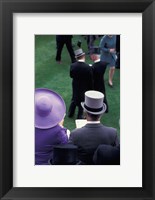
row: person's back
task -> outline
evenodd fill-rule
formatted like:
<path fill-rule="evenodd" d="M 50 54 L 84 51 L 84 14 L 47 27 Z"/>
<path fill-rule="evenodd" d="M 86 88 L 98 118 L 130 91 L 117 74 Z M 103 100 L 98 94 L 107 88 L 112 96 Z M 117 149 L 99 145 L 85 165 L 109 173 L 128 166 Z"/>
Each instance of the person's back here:
<path fill-rule="evenodd" d="M 104 80 L 104 76 L 106 69 L 108 63 L 106 62 L 101 61 L 100 58 L 100 48 L 96 46 L 92 48 L 91 47 L 90 56 L 91 60 L 94 62 L 92 66 L 93 72 L 93 89 L 100 92 L 104 94 L 104 102 L 106 105 L 107 106 L 106 113 L 108 113 L 108 104 L 106 96 L 106 90 Z"/>
<path fill-rule="evenodd" d="M 67 131 L 66 128 L 62 128 L 61 126 L 57 125 L 56 126 L 48 129 L 43 129 L 35 128 L 35 164 L 38 165 L 48 165 L 48 161 L 52 156 L 53 149 L 53 145 L 58 144 L 64 144 L 68 142 L 66 131 Z"/>
<path fill-rule="evenodd" d="M 63 144 L 68 142 L 67 129 L 63 127 L 63 120 L 65 115 L 66 109 L 65 103 L 61 96 L 55 92 L 51 90 L 44 88 L 37 88 L 35 91 L 35 164 L 38 165 L 48 165 L 48 160 L 52 158 L 53 146 L 54 145 L 59 144 Z"/>
<path fill-rule="evenodd" d="M 104 36 L 103 36 L 100 42 L 100 46 L 99 44 L 101 51 L 101 61 L 107 62 L 108 63 L 107 67 L 109 67 L 109 78 L 108 85 L 111 87 L 113 87 L 113 78 L 115 70 L 116 62 L 117 58 L 116 53 L 116 35 L 106 35 Z"/>
<path fill-rule="evenodd" d="M 93 155 L 95 151 L 100 144 L 106 144 L 110 145 L 115 146 L 119 145 L 119 141 L 117 136 L 117 132 L 115 128 L 106 127 L 100 123 L 100 119 L 102 114 L 106 111 L 106 106 L 103 102 L 104 96 L 101 92 L 95 91 L 87 91 L 85 94 L 85 102 L 82 102 L 81 104 L 84 110 L 86 115 L 87 123 L 84 127 L 73 130 L 70 135 L 69 139 L 69 143 L 71 143 L 77 146 L 78 146 L 78 154 L 79 160 L 86 164 L 93 164 Z"/>
<path fill-rule="evenodd" d="M 82 80 L 85 80 L 86 83 L 86 79 L 88 77 L 89 79 L 90 74 L 92 77 L 92 71 L 89 65 L 84 62 L 80 62 L 78 61 L 74 63 L 72 65 L 71 63 L 70 72 L 70 77 L 76 79 L 78 79 L 80 81 L 82 77 Z M 86 76 L 87 74 L 87 77 Z"/>
<path fill-rule="evenodd" d="M 77 62 L 71 64 L 70 71 L 70 76 L 72 79 L 72 96 L 71 103 L 69 109 L 68 116 L 71 117 L 74 115 L 76 106 L 78 106 L 78 110 L 77 119 L 82 119 L 83 117 L 83 110 L 81 106 L 81 102 L 84 101 L 84 94 L 87 90 L 91 90 L 93 87 L 93 76 L 91 67 L 87 64 L 85 62 L 85 54 L 82 49 L 77 49 L 75 52 Z"/>
<path fill-rule="evenodd" d="M 76 97 L 75 97 L 79 102 L 84 101 L 84 93 L 88 90 L 92 89 L 93 85 L 93 77 L 92 70 L 89 65 L 84 62 L 76 62 L 71 65 L 70 72 L 70 76 L 73 80 L 72 85 L 73 83 L 73 95 L 76 94 Z"/>
<path fill-rule="evenodd" d="M 100 61 L 98 62 L 97 62 L 92 65 L 93 69 L 93 73 L 94 85 L 94 90 L 102 92 L 103 94 L 105 93 L 104 78 L 104 74 L 106 70 L 107 63 Z"/>
<path fill-rule="evenodd" d="M 93 164 L 93 155 L 95 151 L 100 144 L 106 144 L 114 146 L 117 146 L 119 143 L 117 136 L 117 132 L 116 129 L 102 125 L 101 123 L 92 123 L 90 122 L 83 127 L 79 129 L 75 129 L 75 130 L 71 132 L 70 136 L 69 141 L 70 142 L 78 146 L 78 152 L 79 160 L 87 164 Z"/>

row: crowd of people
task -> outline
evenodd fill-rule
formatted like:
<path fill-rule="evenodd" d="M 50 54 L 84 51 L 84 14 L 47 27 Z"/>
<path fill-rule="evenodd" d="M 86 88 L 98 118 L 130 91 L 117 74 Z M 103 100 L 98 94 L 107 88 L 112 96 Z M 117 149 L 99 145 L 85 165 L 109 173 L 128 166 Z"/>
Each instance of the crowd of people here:
<path fill-rule="evenodd" d="M 115 128 L 104 126 L 100 121 L 102 115 L 106 110 L 106 106 L 103 101 L 104 97 L 103 93 L 93 90 L 85 92 L 84 102 L 81 102 L 81 106 L 84 110 L 87 122 L 85 126 L 76 129 L 70 132 L 67 128 L 63 126 L 63 122 L 65 117 L 66 109 L 65 103 L 60 95 L 53 91 L 48 89 L 42 88 L 35 89 L 35 165 L 62 164 L 69 165 L 74 164 L 88 165 L 101 164 L 107 164 L 111 165 L 120 163 L 119 151 L 120 151 L 119 143 L 119 139 Z"/>
<path fill-rule="evenodd" d="M 104 74 L 108 66 L 109 68 L 109 86 L 113 88 L 113 79 L 114 71 L 117 59 L 116 50 L 116 35 L 106 35 L 101 38 L 101 41 L 99 47 L 93 46 L 89 46 L 89 53 L 90 57 L 93 62 L 91 66 L 85 62 L 85 56 L 86 56 L 81 47 L 81 43 L 79 43 L 79 48 L 73 51 L 71 42 L 72 36 L 66 36 L 67 40 L 64 37 L 56 36 L 57 46 L 56 61 L 60 63 L 61 61 L 61 54 L 64 43 L 66 45 L 71 58 L 70 75 L 72 79 L 72 95 L 68 113 L 68 117 L 73 117 L 77 106 L 78 110 L 77 119 L 86 119 L 86 125 L 80 128 L 76 128 L 75 130 L 69 130 L 69 127 L 64 127 L 63 123 L 66 113 L 66 106 L 62 97 L 56 92 L 49 89 L 41 88 L 37 88 L 35 91 L 35 165 L 47 165 L 51 164 L 64 165 L 116 165 L 120 164 L 120 147 L 118 135 L 116 129 L 102 124 L 100 120 L 103 114 L 109 112 L 109 108 L 106 93 L 104 79 Z"/>

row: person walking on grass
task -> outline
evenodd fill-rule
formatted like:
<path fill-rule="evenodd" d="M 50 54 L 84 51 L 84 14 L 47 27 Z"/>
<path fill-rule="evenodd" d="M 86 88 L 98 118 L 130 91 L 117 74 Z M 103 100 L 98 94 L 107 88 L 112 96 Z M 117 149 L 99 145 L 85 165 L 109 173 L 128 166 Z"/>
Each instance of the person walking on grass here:
<path fill-rule="evenodd" d="M 96 46 L 95 46 L 90 49 L 90 57 L 93 62 L 94 62 L 92 66 L 93 72 L 93 89 L 100 92 L 104 94 L 104 102 L 106 105 L 106 113 L 108 113 L 108 104 L 106 96 L 106 90 L 104 80 L 104 76 L 108 63 L 104 62 L 100 60 L 100 48 Z"/>
<path fill-rule="evenodd" d="M 69 53 L 71 60 L 72 64 L 73 63 L 76 61 L 73 48 L 72 45 L 72 37 L 74 36 L 70 35 L 56 35 L 56 41 L 57 49 L 56 56 L 56 60 L 60 65 L 62 61 L 61 60 L 61 55 L 64 45 L 66 44 L 67 49 Z"/>
<path fill-rule="evenodd" d="M 78 61 L 72 64 L 71 63 L 70 72 L 70 76 L 72 79 L 72 96 L 71 103 L 69 108 L 68 117 L 73 117 L 76 107 L 78 107 L 78 112 L 77 119 L 83 119 L 83 109 L 81 105 L 81 102 L 84 101 L 84 94 L 87 90 L 91 90 L 93 87 L 93 78 L 92 69 L 89 65 L 85 63 L 85 54 L 82 49 L 77 49 L 75 52 L 75 56 L 77 60 Z"/>
<path fill-rule="evenodd" d="M 99 48 L 100 46 L 101 52 L 101 61 L 103 61 L 109 63 L 108 65 L 109 69 L 109 78 L 108 85 L 111 87 L 113 87 L 113 78 L 115 70 L 116 62 L 117 58 L 116 53 L 116 35 L 106 35 L 102 37 L 100 43 Z"/>

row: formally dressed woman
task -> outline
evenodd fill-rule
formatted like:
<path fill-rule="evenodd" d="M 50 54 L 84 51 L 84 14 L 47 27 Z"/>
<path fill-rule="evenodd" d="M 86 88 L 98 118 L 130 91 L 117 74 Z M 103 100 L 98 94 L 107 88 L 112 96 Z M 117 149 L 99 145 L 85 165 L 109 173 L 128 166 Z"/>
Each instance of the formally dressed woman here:
<path fill-rule="evenodd" d="M 101 38 L 100 45 L 99 44 L 101 51 L 101 61 L 107 62 L 109 64 L 107 65 L 110 69 L 109 70 L 109 81 L 108 83 L 110 87 L 113 87 L 113 78 L 115 70 L 116 62 L 117 58 L 116 53 L 116 35 L 106 35 Z"/>
<path fill-rule="evenodd" d="M 39 88 L 35 90 L 35 164 L 38 165 L 47 165 L 49 164 L 49 160 L 52 160 L 53 153 L 53 149 L 54 145 L 62 144 L 66 144 L 68 142 L 67 129 L 63 127 L 63 122 L 62 124 L 66 111 L 66 107 L 64 102 L 60 95 L 55 92 L 51 90 L 42 88 Z"/>

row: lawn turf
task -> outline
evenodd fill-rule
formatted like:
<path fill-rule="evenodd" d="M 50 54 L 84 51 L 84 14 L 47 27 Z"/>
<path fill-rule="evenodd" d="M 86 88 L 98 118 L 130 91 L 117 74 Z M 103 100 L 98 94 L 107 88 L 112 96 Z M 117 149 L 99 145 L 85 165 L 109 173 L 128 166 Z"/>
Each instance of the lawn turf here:
<path fill-rule="evenodd" d="M 75 121 L 77 114 L 77 109 L 73 118 L 68 118 L 67 116 L 72 94 L 72 88 L 71 84 L 72 80 L 69 75 L 70 66 L 71 62 L 69 54 L 65 45 L 62 52 L 62 64 L 58 64 L 55 60 L 56 50 L 56 41 L 54 35 L 36 35 L 35 38 L 35 88 L 46 88 L 51 89 L 60 94 L 63 98 L 66 104 L 67 111 L 64 123 L 64 126 L 71 130 L 75 129 Z M 109 69 L 107 68 L 105 75 L 105 83 L 107 98 L 109 106 L 109 113 L 103 115 L 101 121 L 105 125 L 116 128 L 118 131 L 118 135 L 120 135 L 119 121 L 120 117 L 120 70 L 116 68 L 113 81 L 114 87 L 110 88 L 108 85 L 108 73 Z M 82 48 L 87 54 L 88 50 L 85 38 L 82 36 L 75 35 L 77 36 L 73 36 L 73 43 L 74 49 L 78 49 L 77 48 L 76 44 L 79 39 L 82 41 Z M 92 63 L 88 55 L 86 55 L 86 63 Z M 99 37 L 95 42 L 97 46 L 99 43 L 100 39 Z"/>

